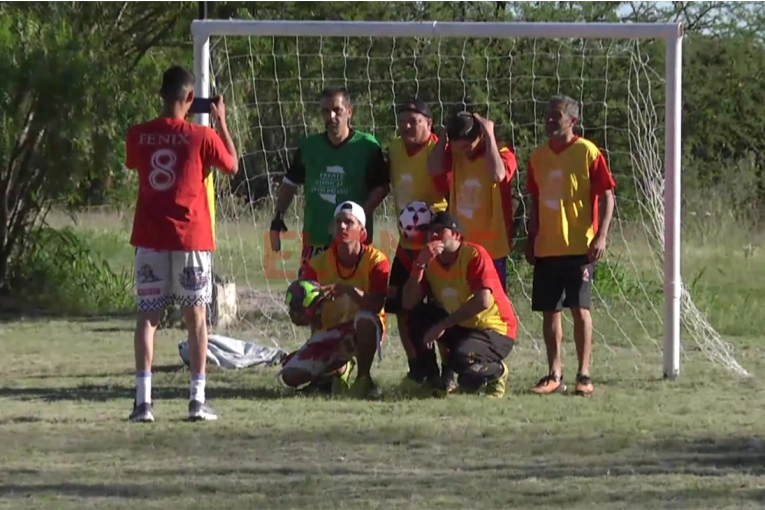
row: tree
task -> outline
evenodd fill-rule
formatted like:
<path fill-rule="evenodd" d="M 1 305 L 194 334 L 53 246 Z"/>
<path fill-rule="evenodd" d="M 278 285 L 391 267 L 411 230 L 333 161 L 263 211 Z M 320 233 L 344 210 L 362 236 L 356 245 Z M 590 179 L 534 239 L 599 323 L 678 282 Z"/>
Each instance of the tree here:
<path fill-rule="evenodd" d="M 190 3 L 144 7 L 134 3 L 4 3 L 0 4 L 0 41 L 4 50 L 0 56 L 0 72 L 3 76 L 0 115 L 3 137 L 0 143 L 0 253 L 0 288 L 7 287 L 9 270 L 33 238 L 31 233 L 53 204 L 77 204 L 83 190 L 95 176 L 102 178 L 110 171 L 121 166 L 125 124 L 152 114 L 152 95 L 144 84 L 156 82 L 159 69 L 173 53 L 167 51 L 164 59 L 143 59 L 160 42 L 175 31 L 179 23 L 192 21 Z"/>

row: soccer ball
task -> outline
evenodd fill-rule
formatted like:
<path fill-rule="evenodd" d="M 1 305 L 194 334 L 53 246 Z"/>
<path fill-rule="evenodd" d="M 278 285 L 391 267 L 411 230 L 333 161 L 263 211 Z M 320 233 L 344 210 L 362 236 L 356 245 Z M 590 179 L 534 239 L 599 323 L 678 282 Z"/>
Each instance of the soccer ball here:
<path fill-rule="evenodd" d="M 398 222 L 400 230 L 406 238 L 411 239 L 418 237 L 420 227 L 429 224 L 433 215 L 433 211 L 425 202 L 415 201 L 406 205 L 400 212 Z"/>
<path fill-rule="evenodd" d="M 288 286 L 286 294 L 285 301 L 290 317 L 295 324 L 300 325 L 306 325 L 311 323 L 319 303 L 320 289 L 320 284 L 315 281 L 303 279 L 299 279 L 294 281 Z"/>

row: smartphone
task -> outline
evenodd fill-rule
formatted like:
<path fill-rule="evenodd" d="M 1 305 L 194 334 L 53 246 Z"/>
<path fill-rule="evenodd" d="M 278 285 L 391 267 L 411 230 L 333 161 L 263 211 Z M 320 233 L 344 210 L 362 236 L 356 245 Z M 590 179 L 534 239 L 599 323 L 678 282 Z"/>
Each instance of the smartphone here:
<path fill-rule="evenodd" d="M 211 105 L 215 98 L 207 98 L 195 97 L 192 102 L 189 113 L 196 114 L 209 114 L 211 111 Z"/>

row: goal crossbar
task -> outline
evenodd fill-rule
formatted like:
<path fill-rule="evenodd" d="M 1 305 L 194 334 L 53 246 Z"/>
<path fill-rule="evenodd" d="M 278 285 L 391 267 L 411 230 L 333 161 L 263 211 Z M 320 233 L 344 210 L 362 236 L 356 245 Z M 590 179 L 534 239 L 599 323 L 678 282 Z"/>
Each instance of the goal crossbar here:
<path fill-rule="evenodd" d="M 418 37 L 453 38 L 479 37 L 486 38 L 590 38 L 611 39 L 618 38 L 641 39 L 680 39 L 684 33 L 681 23 L 586 23 L 564 22 L 442 22 L 436 21 L 408 22 L 351 21 L 245 20 L 194 20 L 190 26 L 195 39 L 202 39 L 212 36 L 234 36 L 305 37 Z"/>
<path fill-rule="evenodd" d="M 210 36 L 271 37 L 336 37 L 403 38 L 407 37 L 460 38 L 633 39 L 648 39 L 663 40 L 666 45 L 665 71 L 664 170 L 664 300 L 663 374 L 665 378 L 674 379 L 679 376 L 680 366 L 681 301 L 683 293 L 681 274 L 681 233 L 680 224 L 681 202 L 681 173 L 682 55 L 683 27 L 681 23 L 587 23 L 565 22 L 447 22 L 431 21 L 409 22 L 278 20 L 194 20 L 190 26 L 194 40 L 194 71 L 197 79 L 195 93 L 200 97 L 208 97 L 210 90 Z M 209 125 L 209 114 L 196 115 L 196 123 Z"/>

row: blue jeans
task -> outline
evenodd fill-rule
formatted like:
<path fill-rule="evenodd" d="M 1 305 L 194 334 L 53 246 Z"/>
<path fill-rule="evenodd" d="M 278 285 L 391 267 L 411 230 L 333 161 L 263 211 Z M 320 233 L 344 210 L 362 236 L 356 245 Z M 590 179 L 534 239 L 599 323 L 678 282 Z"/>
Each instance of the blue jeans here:
<path fill-rule="evenodd" d="M 493 261 L 496 270 L 500 280 L 500 283 L 505 292 L 507 291 L 507 257 L 502 257 Z"/>

